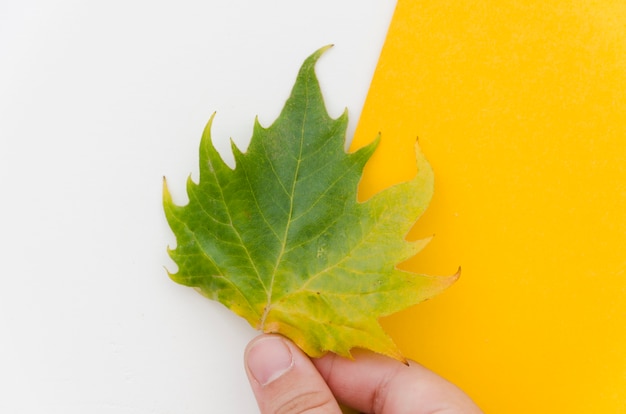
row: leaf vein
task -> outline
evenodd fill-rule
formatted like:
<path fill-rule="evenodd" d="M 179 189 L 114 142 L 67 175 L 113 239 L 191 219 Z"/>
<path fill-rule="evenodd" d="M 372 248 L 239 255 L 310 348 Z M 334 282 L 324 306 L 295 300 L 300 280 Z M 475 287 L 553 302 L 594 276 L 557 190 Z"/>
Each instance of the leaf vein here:
<path fill-rule="evenodd" d="M 251 265 L 260 281 L 263 287 L 267 292 L 267 288 L 264 284 L 260 276 L 260 273 L 254 261 L 251 256 L 250 252 L 244 242 L 242 236 L 239 231 L 234 225 L 230 208 L 226 200 L 223 190 L 222 184 L 220 181 L 218 174 L 214 172 L 215 171 L 213 165 L 211 165 L 211 170 L 216 181 L 222 203 L 225 207 L 225 211 L 228 217 L 230 226 L 232 227 L 235 234 L 239 240 L 242 246 Z M 212 164 L 211 160 L 208 161 Z"/>

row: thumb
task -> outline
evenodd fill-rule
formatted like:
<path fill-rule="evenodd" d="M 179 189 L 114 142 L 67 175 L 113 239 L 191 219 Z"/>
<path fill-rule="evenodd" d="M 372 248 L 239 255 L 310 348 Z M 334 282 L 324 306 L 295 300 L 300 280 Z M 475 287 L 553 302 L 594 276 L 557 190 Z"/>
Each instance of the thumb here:
<path fill-rule="evenodd" d="M 311 361 L 301 350 L 290 341 L 280 335 L 260 335 L 251 341 L 246 348 L 244 360 L 248 377 L 262 414 L 299 414 L 316 409 L 315 413 L 324 414 L 340 414 L 341 410 L 328 387 Z"/>

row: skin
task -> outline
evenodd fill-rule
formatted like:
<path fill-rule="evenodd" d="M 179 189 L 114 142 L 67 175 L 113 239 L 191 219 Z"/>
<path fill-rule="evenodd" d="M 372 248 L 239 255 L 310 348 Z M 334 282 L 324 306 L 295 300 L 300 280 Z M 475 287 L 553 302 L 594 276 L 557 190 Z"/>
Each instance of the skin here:
<path fill-rule="evenodd" d="M 483 413 L 468 396 L 457 387 L 431 371 L 412 361 L 407 366 L 399 362 L 370 352 L 355 351 L 353 361 L 331 354 L 318 359 L 310 359 L 292 342 L 279 335 L 260 335 L 251 341 L 246 349 L 244 359 L 248 377 L 262 414 L 342 414 L 339 404 L 354 408 L 357 412 L 377 414 L 479 414 Z"/>

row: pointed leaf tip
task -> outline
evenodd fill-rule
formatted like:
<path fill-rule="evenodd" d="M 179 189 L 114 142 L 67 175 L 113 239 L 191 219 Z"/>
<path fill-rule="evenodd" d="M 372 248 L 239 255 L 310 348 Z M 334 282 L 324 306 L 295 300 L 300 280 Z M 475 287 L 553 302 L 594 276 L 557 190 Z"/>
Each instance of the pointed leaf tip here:
<path fill-rule="evenodd" d="M 307 57 L 307 58 L 304 62 L 301 67 L 300 72 L 301 73 L 312 70 L 315 65 L 321 56 L 335 45 L 330 44 L 320 48 Z"/>

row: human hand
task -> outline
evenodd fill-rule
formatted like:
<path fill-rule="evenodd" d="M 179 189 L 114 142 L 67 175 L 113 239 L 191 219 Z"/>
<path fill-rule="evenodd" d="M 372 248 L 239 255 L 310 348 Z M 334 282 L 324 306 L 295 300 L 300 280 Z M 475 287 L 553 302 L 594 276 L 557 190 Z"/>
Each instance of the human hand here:
<path fill-rule="evenodd" d="M 330 354 L 318 359 L 309 359 L 295 344 L 280 335 L 260 335 L 251 341 L 245 352 L 246 371 L 262 414 L 341 414 L 338 402 L 364 413 L 383 414 L 481 414 L 480 410 L 464 392 L 449 382 L 411 360 L 408 366 L 383 356 L 363 351 L 354 351 L 354 361 Z"/>

